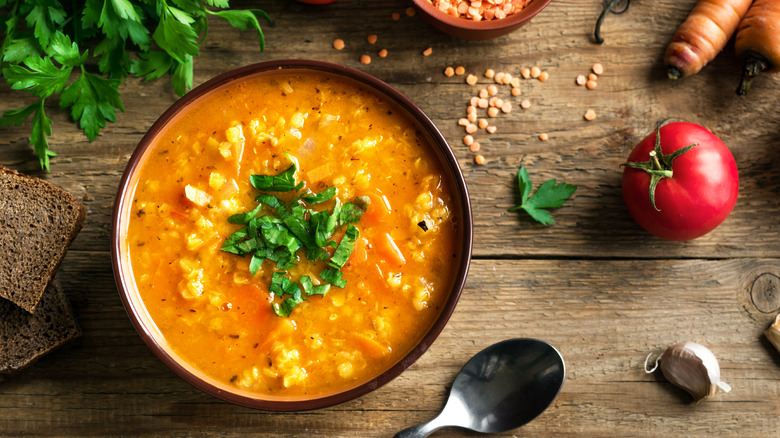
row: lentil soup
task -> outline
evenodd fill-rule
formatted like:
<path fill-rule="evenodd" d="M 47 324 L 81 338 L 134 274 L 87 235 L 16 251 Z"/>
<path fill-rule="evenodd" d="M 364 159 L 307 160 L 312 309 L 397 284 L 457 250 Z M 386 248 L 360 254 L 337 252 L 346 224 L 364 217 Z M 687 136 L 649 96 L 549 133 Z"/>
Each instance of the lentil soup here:
<path fill-rule="evenodd" d="M 166 349 L 185 360 L 187 366 L 228 388 L 275 398 L 311 399 L 352 389 L 384 373 L 409 354 L 434 325 L 453 290 L 464 254 L 462 209 L 428 139 L 398 105 L 357 82 L 328 73 L 303 70 L 284 70 L 254 76 L 215 90 L 169 123 L 139 160 L 121 213 L 125 233 L 120 250 L 132 284 Z M 221 250 L 227 239 L 242 226 L 227 222 L 230 216 L 255 209 L 259 192 L 250 182 L 250 175 L 278 175 L 295 164 L 295 181 L 303 184 L 298 194 L 336 188 L 336 197 L 311 207 L 310 214 L 361 199 L 371 200 L 356 226 L 360 233 L 342 270 L 345 287 L 332 287 L 323 295 L 308 295 L 285 317 L 277 315 L 272 305 L 283 300 L 269 291 L 278 266 L 267 260 L 250 272 L 251 259 Z M 286 273 L 294 282 L 307 275 L 319 286 L 325 261 L 307 259 L 302 249 Z M 290 206 L 304 202 L 293 192 L 277 196 Z M 334 234 L 335 241 L 343 237 L 343 230 Z"/>

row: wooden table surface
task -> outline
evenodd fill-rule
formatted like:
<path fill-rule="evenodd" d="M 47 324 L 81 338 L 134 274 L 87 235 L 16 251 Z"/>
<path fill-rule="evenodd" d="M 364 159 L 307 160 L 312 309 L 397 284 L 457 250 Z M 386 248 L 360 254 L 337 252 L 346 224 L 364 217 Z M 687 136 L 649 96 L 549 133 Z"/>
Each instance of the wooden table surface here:
<path fill-rule="evenodd" d="M 49 174 L 42 174 L 29 145 L 29 126 L 0 130 L 0 164 L 44 178 L 83 199 L 89 216 L 63 264 L 61 278 L 83 328 L 83 337 L 0 385 L 0 435 L 315 436 L 387 437 L 401 429 L 432 418 L 442 406 L 454 376 L 472 354 L 495 342 L 512 337 L 536 337 L 554 344 L 566 358 L 567 376 L 561 394 L 550 408 L 527 426 L 498 436 L 777 436 L 780 425 L 780 355 L 761 335 L 780 307 L 780 110 L 780 77 L 757 78 L 749 98 L 734 95 L 741 62 L 733 53 L 733 43 L 697 76 L 675 82 L 665 80 L 662 58 L 666 46 L 695 1 L 634 1 L 626 14 L 607 16 L 603 30 L 605 45 L 593 44 L 590 33 L 601 8 L 601 0 L 555 0 L 525 27 L 507 36 L 480 42 L 458 40 L 436 31 L 417 16 L 392 21 L 391 14 L 409 6 L 402 0 L 342 0 L 325 8 L 271 0 L 252 2 L 276 19 L 276 27 L 264 26 L 268 48 L 261 54 L 254 32 L 237 32 L 216 18 L 195 65 L 196 85 L 227 70 L 259 61 L 288 58 L 324 60 L 357 68 L 388 82 L 420 105 L 450 141 L 470 188 L 475 226 L 473 260 L 466 288 L 450 322 L 428 351 L 398 378 L 366 396 L 331 408 L 301 413 L 267 413 L 231 405 L 192 388 L 161 363 L 141 341 L 122 307 L 113 278 L 109 248 L 110 216 L 119 179 L 136 144 L 159 115 L 176 100 L 167 78 L 149 83 L 129 78 L 121 89 L 125 111 L 91 143 L 51 101 L 46 108 L 54 121 L 50 147 L 58 153 Z M 633 222 L 622 201 L 620 163 L 660 118 L 680 118 L 710 127 L 731 148 L 739 168 L 740 196 L 733 214 L 708 236 L 686 243 L 667 242 L 646 233 Z M 533 102 L 530 110 L 519 110 L 519 98 L 503 97 L 515 103 L 515 110 L 496 119 L 497 133 L 477 136 L 488 164 L 475 166 L 474 155 L 460 142 L 465 132 L 457 123 L 474 91 L 461 76 L 445 77 L 444 67 L 459 65 L 480 76 L 488 67 L 517 75 L 522 67 L 537 65 L 550 73 L 549 82 L 523 81 L 523 97 Z M 723 378 L 734 390 L 695 405 L 684 391 L 643 370 L 645 356 L 682 340 L 706 344 L 719 358 Z M 515 174 L 523 163 L 537 183 L 553 177 L 580 187 L 571 201 L 553 213 L 557 223 L 545 228 L 506 210 L 516 202 Z M 598 61 L 606 67 L 594 91 L 575 86 L 575 79 Z M 32 98 L 0 85 L 0 111 L 23 106 Z M 447 429 L 435 436 L 476 436 L 461 430 Z M 330 47 L 334 38 L 343 38 L 348 47 L 340 52 Z M 599 116 L 590 123 L 582 118 L 589 107 Z M 363 53 L 374 55 L 370 66 L 358 63 Z M 379 42 L 372 46 L 365 41 L 368 34 L 378 34 Z M 382 47 L 390 52 L 385 59 L 375 56 Z M 545 143 L 536 137 L 544 131 L 550 135 Z M 430 57 L 420 55 L 428 46 L 434 48 Z"/>

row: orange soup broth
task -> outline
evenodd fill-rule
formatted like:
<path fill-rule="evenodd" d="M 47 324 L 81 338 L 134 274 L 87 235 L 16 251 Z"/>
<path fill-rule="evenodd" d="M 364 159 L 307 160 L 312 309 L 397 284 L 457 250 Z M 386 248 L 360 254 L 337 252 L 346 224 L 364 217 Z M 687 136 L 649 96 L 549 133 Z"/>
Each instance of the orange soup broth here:
<path fill-rule="evenodd" d="M 126 247 L 136 285 L 147 310 L 172 350 L 205 375 L 243 390 L 275 396 L 312 397 L 358 386 L 383 372 L 403 358 L 432 326 L 452 289 L 460 256 L 458 224 L 450 186 L 424 136 L 387 100 L 344 80 L 323 74 L 287 73 L 253 78 L 212 94 L 173 123 L 144 156 L 129 211 Z M 250 174 L 277 174 L 292 165 L 285 152 L 299 161 L 296 180 L 315 193 L 334 185 L 343 204 L 365 194 L 373 200 L 359 224 L 360 238 L 344 269 L 345 289 L 331 287 L 325 296 L 312 296 L 296 307 L 288 318 L 273 314 L 269 283 L 276 264 L 266 260 L 254 277 L 248 270 L 250 259 L 219 250 L 227 237 L 242 226 L 227 223 L 229 215 L 254 209 L 259 192 L 248 183 Z M 310 275 L 317 285 L 324 262 L 309 262 L 300 250 L 297 265 L 288 272 L 294 282 L 302 275 Z M 333 200 L 311 208 L 333 209 Z M 292 196 L 279 194 L 287 202 Z"/>

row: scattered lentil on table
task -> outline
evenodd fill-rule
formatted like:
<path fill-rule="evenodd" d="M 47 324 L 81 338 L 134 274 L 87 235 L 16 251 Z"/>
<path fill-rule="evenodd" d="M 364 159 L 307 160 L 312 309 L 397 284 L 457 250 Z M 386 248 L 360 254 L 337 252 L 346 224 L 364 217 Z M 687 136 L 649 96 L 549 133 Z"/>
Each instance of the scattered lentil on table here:
<path fill-rule="evenodd" d="M 367 36 L 367 42 L 370 44 L 374 44 L 376 43 L 378 38 L 377 35 L 372 34 Z"/>
<path fill-rule="evenodd" d="M 388 52 L 386 49 L 382 49 L 378 52 L 378 56 L 382 58 L 385 58 L 387 56 Z"/>
<path fill-rule="evenodd" d="M 360 61 L 362 64 L 367 65 L 371 63 L 371 57 L 368 55 L 365 54 L 361 56 Z"/>
<path fill-rule="evenodd" d="M 345 43 L 343 39 L 334 39 L 333 43 L 333 48 L 337 50 L 341 50 L 345 48 Z"/>
<path fill-rule="evenodd" d="M 583 116 L 585 120 L 590 121 L 594 120 L 596 117 L 596 112 L 592 109 L 588 109 Z"/>

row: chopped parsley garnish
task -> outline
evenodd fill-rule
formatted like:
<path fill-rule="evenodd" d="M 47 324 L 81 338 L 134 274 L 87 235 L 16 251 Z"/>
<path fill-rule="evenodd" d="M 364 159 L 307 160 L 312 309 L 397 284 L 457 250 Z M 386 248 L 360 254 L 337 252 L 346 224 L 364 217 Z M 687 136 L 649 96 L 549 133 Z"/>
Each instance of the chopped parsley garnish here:
<path fill-rule="evenodd" d="M 311 295 L 326 295 L 331 286 L 344 288 L 347 283 L 340 269 L 344 267 L 353 251 L 360 233 L 355 225 L 368 207 L 370 201 L 368 197 L 358 197 L 353 202 L 342 204 L 337 196 L 337 188 L 329 187 L 318 194 L 308 190 L 302 194 L 296 193 L 304 187 L 304 182 L 296 182 L 297 160 L 288 155 L 293 164 L 287 169 L 276 175 L 252 175 L 249 182 L 262 193 L 254 199 L 259 204 L 250 211 L 234 214 L 227 219 L 229 223 L 244 226 L 226 239 L 220 250 L 241 256 L 251 255 L 249 271 L 255 275 L 266 261 L 276 264 L 276 270 L 272 274 L 269 290 L 275 297 L 281 298 L 281 302 L 276 302 L 271 306 L 276 314 L 283 317 L 289 316 L 293 309 Z M 310 262 L 326 262 L 327 267 L 320 272 L 319 278 L 324 284 L 315 285 L 310 276 L 300 276 L 297 283 L 290 278 L 288 270 L 296 266 L 299 259 L 298 251 L 303 251 Z M 294 192 L 292 201 L 286 202 L 276 196 L 264 192 Z M 310 206 L 323 203 L 333 200 L 332 209 L 314 211 Z M 338 243 L 330 238 L 342 227 L 346 227 L 342 238 Z M 331 255 L 326 251 L 327 247 L 335 249 Z"/>

